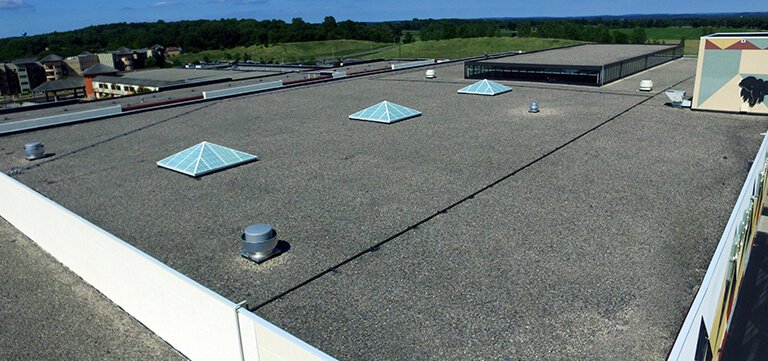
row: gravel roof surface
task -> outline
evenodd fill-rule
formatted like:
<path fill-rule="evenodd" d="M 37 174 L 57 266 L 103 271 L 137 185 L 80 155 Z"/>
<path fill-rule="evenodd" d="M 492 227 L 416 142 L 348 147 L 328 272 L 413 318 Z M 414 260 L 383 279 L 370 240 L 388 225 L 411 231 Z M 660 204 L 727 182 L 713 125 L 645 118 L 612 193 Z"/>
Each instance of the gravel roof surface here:
<path fill-rule="evenodd" d="M 326 83 L 2 137 L 6 153 L 0 153 L 0 167 L 23 164 L 21 146 L 32 138 L 62 152 L 15 176 L 19 180 L 226 297 L 237 301 L 245 299 L 264 317 L 332 355 L 344 359 L 468 358 L 473 359 L 560 359 L 579 358 L 616 359 L 663 358 L 668 351 L 711 256 L 768 122 L 765 117 L 699 112 L 665 107 L 664 87 L 692 86 L 695 62 L 683 59 L 600 89 L 510 82 L 514 91 L 493 97 L 455 94 L 465 81 L 458 78 L 462 64 L 439 68 L 437 81 L 423 80 L 424 69 Z M 156 167 L 154 162 L 204 140 L 257 155 L 261 160 L 197 179 Z M 239 256 L 239 236 L 245 226 L 270 222 L 291 250 L 259 266 Z M 390 125 L 348 120 L 347 116 L 384 99 L 424 112 L 422 116 Z M 643 94 L 634 88 L 641 77 L 655 79 L 655 91 Z M 526 113 L 530 100 L 540 101 L 541 113 Z"/>
<path fill-rule="evenodd" d="M 41 249 L 2 218 L 0 219 L 0 302 L 0 359 L 8 361 L 19 360 L 184 360 L 180 354 L 133 318 Z"/>

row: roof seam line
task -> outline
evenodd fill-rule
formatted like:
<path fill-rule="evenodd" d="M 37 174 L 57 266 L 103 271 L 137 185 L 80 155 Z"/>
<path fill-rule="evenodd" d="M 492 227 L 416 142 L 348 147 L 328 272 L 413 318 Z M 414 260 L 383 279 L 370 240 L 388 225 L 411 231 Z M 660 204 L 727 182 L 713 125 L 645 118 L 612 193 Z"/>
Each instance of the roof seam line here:
<path fill-rule="evenodd" d="M 588 129 L 577 136 L 531 161 L 519 168 L 507 174 L 487 185 L 457 201 L 396 233 L 385 239 L 324 270 L 294 286 L 254 306 L 247 308 L 251 311 L 256 311 L 318 279 L 329 273 L 333 272 L 339 268 L 369 253 L 377 251 L 380 247 L 419 227 L 435 218 L 464 203 L 491 188 L 503 182 L 524 170 L 531 167 L 555 153 L 573 143 L 595 131 L 614 120 L 631 111 L 653 98 L 654 97 L 646 97 L 637 103 L 593 127 Z M 694 77 L 691 76 L 663 90 L 662 92 L 670 89 Z"/>

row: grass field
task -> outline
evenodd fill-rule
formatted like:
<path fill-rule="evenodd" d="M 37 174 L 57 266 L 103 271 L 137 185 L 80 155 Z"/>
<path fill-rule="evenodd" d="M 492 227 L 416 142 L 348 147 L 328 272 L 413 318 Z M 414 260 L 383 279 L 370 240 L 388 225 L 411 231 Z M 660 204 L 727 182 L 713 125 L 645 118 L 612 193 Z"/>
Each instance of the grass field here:
<path fill-rule="evenodd" d="M 363 58 L 443 58 L 454 59 L 472 56 L 509 51 L 530 51 L 576 44 L 580 41 L 557 39 L 522 38 L 498 37 L 486 37 L 484 38 L 454 39 L 430 41 L 419 41 L 390 48 L 366 56 Z"/>
<path fill-rule="evenodd" d="M 530 51 L 576 44 L 581 42 L 573 40 L 528 38 L 492 37 L 482 38 L 455 39 L 432 41 L 418 41 L 409 44 L 397 45 L 390 43 L 377 43 L 368 41 L 344 40 L 321 41 L 279 44 L 267 47 L 262 46 L 240 47 L 224 50 L 214 50 L 197 53 L 183 54 L 178 59 L 183 63 L 190 63 L 207 59 L 211 61 L 222 60 L 244 59 L 244 54 L 248 54 L 249 58 L 257 62 L 261 61 L 277 63 L 310 62 L 316 59 L 330 59 L 346 57 L 351 57 L 364 59 L 385 58 L 446 58 L 453 59 L 507 51 Z"/>
<path fill-rule="evenodd" d="M 719 32 L 746 32 L 761 31 L 757 29 L 731 28 L 721 27 L 665 27 L 661 28 L 644 28 L 647 38 L 652 41 L 655 40 L 661 41 L 667 44 L 678 44 L 681 38 L 685 38 L 685 55 L 698 56 L 699 38 L 702 36 Z M 631 28 L 610 30 L 613 32 L 622 32 L 628 35 L 632 32 Z"/>
<path fill-rule="evenodd" d="M 213 61 L 220 60 L 232 60 L 236 58 L 243 60 L 246 54 L 254 61 L 259 61 L 279 63 L 287 63 L 309 61 L 317 59 L 330 59 L 371 52 L 395 46 L 391 43 L 378 43 L 369 41 L 351 40 L 330 40 L 328 41 L 316 41 L 278 44 L 266 47 L 258 45 L 247 47 L 239 47 L 223 50 L 213 50 L 180 55 L 179 59 L 183 63 L 189 63 L 206 59 Z"/>
<path fill-rule="evenodd" d="M 673 39 L 678 40 L 684 37 L 687 40 L 697 40 L 702 36 L 719 32 L 738 32 L 755 31 L 758 29 L 729 28 L 721 27 L 722 28 L 712 27 L 662 27 L 658 28 L 644 28 L 645 32 L 648 39 L 652 39 L 661 40 L 665 39 L 669 40 Z M 624 29 L 615 29 L 611 32 L 621 31 L 629 35 L 633 30 L 625 27 Z"/>

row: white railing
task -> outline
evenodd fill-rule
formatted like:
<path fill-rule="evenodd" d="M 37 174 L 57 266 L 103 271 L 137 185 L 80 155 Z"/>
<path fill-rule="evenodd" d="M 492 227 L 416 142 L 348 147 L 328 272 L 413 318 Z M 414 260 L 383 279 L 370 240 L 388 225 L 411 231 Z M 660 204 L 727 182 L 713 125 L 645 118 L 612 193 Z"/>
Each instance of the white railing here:
<path fill-rule="evenodd" d="M 183 354 L 193 360 L 333 360 L 329 356 L 266 321 L 187 277 L 6 175 L 0 173 L 0 215 L 55 258 Z"/>
<path fill-rule="evenodd" d="M 242 95 L 261 91 L 279 88 L 283 86 L 282 80 L 275 81 L 255 84 L 231 88 L 219 89 L 220 90 L 203 91 L 203 99 L 213 99 L 223 97 L 238 95 Z"/>
<path fill-rule="evenodd" d="M 0 134 L 16 132 L 50 126 L 70 123 L 110 116 L 121 113 L 122 109 L 120 105 L 113 106 L 76 112 L 66 113 L 50 116 L 3 123 L 0 123 Z"/>
<path fill-rule="evenodd" d="M 737 294 L 743 272 L 749 259 L 749 253 L 752 244 L 755 224 L 760 215 L 768 145 L 768 135 L 761 144 L 712 259 L 703 280 L 667 360 L 673 361 L 694 360 L 700 338 L 700 328 L 703 320 L 707 333 L 705 343 L 716 360 L 726 330 L 730 321 L 727 317 L 735 304 L 735 295 L 730 302 L 728 294 Z"/>

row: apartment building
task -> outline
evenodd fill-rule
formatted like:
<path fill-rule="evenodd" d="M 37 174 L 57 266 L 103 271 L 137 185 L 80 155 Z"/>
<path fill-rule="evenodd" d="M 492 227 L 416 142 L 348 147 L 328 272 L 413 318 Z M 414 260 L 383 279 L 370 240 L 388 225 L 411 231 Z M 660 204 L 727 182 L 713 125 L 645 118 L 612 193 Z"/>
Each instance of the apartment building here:
<path fill-rule="evenodd" d="M 86 51 L 76 56 L 68 57 L 64 60 L 67 66 L 68 70 L 71 70 L 78 75 L 82 76 L 84 71 L 94 65 L 99 63 L 99 56 Z"/>
<path fill-rule="evenodd" d="M 50 54 L 45 57 L 39 61 L 42 65 L 44 69 L 45 73 L 46 81 L 50 81 L 57 80 L 61 79 L 67 75 L 67 69 L 62 57 L 55 54 Z"/>

